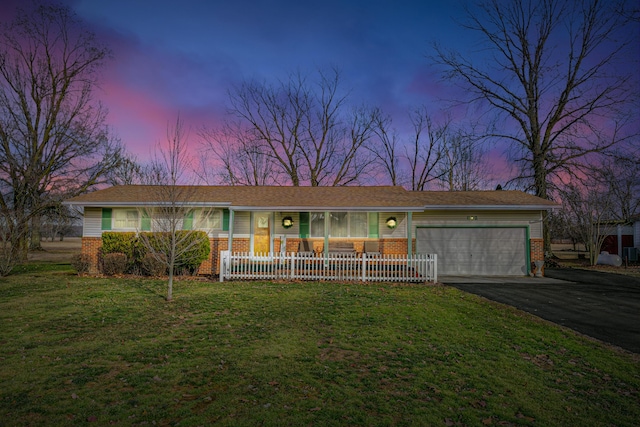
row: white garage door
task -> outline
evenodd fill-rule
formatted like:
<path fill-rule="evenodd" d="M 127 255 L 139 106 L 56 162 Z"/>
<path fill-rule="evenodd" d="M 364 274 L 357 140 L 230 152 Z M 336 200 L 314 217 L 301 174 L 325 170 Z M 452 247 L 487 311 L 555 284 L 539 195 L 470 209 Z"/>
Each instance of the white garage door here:
<path fill-rule="evenodd" d="M 416 233 L 416 247 L 418 253 L 434 253 L 438 255 L 438 275 L 527 275 L 526 232 L 525 228 L 450 228 L 417 228 Z"/>

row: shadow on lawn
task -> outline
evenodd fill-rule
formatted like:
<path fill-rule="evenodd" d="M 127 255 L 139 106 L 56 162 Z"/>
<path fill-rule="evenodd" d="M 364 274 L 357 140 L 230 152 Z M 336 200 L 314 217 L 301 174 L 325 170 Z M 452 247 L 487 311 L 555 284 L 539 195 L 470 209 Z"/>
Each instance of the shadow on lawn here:
<path fill-rule="evenodd" d="M 125 280 L 131 288 L 136 289 L 141 294 L 146 295 L 155 299 L 160 299 L 166 301 L 167 289 L 167 281 L 160 278 L 148 278 L 137 276 L 133 276 L 130 278 L 125 279 L 121 278 L 117 278 L 117 280 Z"/>

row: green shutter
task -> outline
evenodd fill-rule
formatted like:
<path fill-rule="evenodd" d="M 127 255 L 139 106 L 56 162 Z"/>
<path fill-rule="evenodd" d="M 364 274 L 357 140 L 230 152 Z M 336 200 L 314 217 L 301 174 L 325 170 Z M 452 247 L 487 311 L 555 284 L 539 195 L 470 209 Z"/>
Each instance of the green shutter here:
<path fill-rule="evenodd" d="M 379 236 L 379 216 L 378 212 L 369 212 L 369 219 L 368 217 L 369 223 L 369 238 L 378 238 Z"/>
<path fill-rule="evenodd" d="M 103 208 L 102 211 L 102 222 L 101 229 L 104 230 L 111 230 L 112 226 L 112 209 L 110 208 Z"/>
<path fill-rule="evenodd" d="M 299 230 L 300 238 L 307 238 L 309 237 L 310 229 L 310 216 L 309 212 L 300 212 L 299 215 Z"/>
<path fill-rule="evenodd" d="M 150 231 L 151 229 L 151 218 L 149 214 L 145 209 L 143 212 L 142 210 L 141 225 L 141 230 L 144 231 Z"/>
<path fill-rule="evenodd" d="M 223 231 L 229 231 L 230 213 L 231 212 L 227 209 L 223 209 L 222 228 Z"/>
<path fill-rule="evenodd" d="M 193 225 L 194 211 L 190 210 L 185 216 L 183 220 L 183 230 L 189 230 L 193 229 Z"/>

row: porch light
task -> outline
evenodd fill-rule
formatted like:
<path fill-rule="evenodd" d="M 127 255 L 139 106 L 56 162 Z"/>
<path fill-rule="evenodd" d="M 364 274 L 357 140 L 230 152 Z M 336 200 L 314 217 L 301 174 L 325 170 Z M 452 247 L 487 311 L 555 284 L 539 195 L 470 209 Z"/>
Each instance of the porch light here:
<path fill-rule="evenodd" d="M 470 221 L 474 221 L 478 219 L 478 217 L 474 215 L 470 216 L 467 216 L 467 219 Z"/>
<path fill-rule="evenodd" d="M 393 229 L 397 227 L 397 219 L 394 217 L 390 217 L 386 219 L 386 224 L 388 228 Z"/>
<path fill-rule="evenodd" d="M 282 219 L 282 226 L 286 229 L 287 229 L 293 226 L 293 220 L 291 216 L 287 216 Z"/>

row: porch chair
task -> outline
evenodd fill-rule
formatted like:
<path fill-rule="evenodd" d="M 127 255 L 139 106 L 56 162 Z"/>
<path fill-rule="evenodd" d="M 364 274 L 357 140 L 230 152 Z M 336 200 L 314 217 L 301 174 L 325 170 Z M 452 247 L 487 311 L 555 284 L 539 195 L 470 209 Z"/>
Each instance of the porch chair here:
<path fill-rule="evenodd" d="M 299 254 L 305 256 L 311 256 L 315 254 L 312 242 L 306 239 L 304 239 L 300 241 L 299 245 Z"/>
<path fill-rule="evenodd" d="M 365 241 L 364 244 L 364 252 L 365 252 L 367 256 L 377 256 L 381 255 L 381 253 L 379 247 L 379 242 L 377 241 Z"/>

